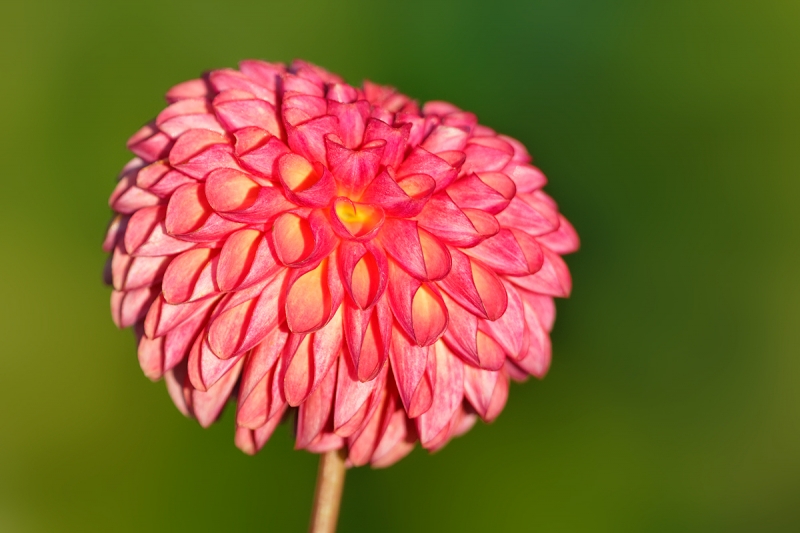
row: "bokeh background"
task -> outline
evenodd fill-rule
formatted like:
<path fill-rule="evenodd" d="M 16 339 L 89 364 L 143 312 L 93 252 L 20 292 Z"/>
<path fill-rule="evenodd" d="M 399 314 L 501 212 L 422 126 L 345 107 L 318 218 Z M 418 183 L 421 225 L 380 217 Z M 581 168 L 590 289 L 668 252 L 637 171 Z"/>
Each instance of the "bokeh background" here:
<path fill-rule="evenodd" d="M 446 99 L 477 113 L 482 122 L 525 141 L 552 182 L 547 188 L 582 234 L 583 250 L 568 259 L 576 283 L 572 299 L 559 302 L 552 369 L 546 380 L 513 387 L 507 409 L 492 426 L 481 425 L 434 456 L 418 450 L 390 470 L 357 469 L 349 473 L 340 524 L 341 532 L 476 531 L 706 532 L 800 531 L 800 3 L 793 0 L 542 0 L 497 1 L 451 0 L 270 2 L 31 0 L 0 5 L 0 475 L 0 532 L 121 531 L 305 531 L 314 482 L 317 457 L 294 450 L 285 426 L 256 458 L 247 457 L 234 447 L 231 410 L 209 431 L 177 413 L 161 384 L 149 383 L 138 368 L 132 334 L 115 330 L 108 313 L 109 290 L 100 283 L 105 257 L 100 248 L 116 173 L 128 159 L 125 139 L 162 108 L 165 89 L 207 69 L 234 66 L 239 59 L 312 60 L 357 83 L 366 78 L 392 85 L 421 100 Z"/>

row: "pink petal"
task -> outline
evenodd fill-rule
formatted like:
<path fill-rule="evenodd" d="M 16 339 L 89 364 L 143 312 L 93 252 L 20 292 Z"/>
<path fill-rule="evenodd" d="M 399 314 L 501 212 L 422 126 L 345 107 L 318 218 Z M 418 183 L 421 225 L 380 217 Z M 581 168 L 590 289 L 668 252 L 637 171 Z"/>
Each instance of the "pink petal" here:
<path fill-rule="evenodd" d="M 236 420 L 238 425 L 253 429 L 263 426 L 274 415 L 273 411 L 280 406 L 286 404 L 272 394 L 274 382 L 280 376 L 281 370 L 277 364 L 286 341 L 287 333 L 276 327 L 256 348 L 251 351 L 246 362 L 240 385 L 237 414 Z"/>
<path fill-rule="evenodd" d="M 327 153 L 327 163 L 343 192 L 357 198 L 377 174 L 386 142 L 382 140 L 371 141 L 356 150 L 352 150 L 337 142 L 331 136 L 325 136 L 325 146 Z"/>
<path fill-rule="evenodd" d="M 214 109 L 218 118 L 228 131 L 232 131 L 247 127 L 257 127 L 279 137 L 282 135 L 279 116 L 276 109 L 271 103 L 260 99 L 247 99 L 231 98 L 227 95 L 233 91 L 227 91 L 218 95 L 214 100 Z"/>
<path fill-rule="evenodd" d="M 166 94 L 166 98 L 168 102 L 176 102 L 180 100 L 191 98 L 203 98 L 209 96 L 209 87 L 205 79 L 193 79 L 173 86 Z"/>
<path fill-rule="evenodd" d="M 512 199 L 507 208 L 497 215 L 497 219 L 503 226 L 520 229 L 531 235 L 536 236 L 552 232 L 558 228 L 558 212 L 546 203 L 531 195 L 521 193 Z"/>
<path fill-rule="evenodd" d="M 187 251 L 172 260 L 164 275 L 163 286 L 164 297 L 167 303 L 178 304 L 198 299 L 213 293 L 215 289 L 211 275 L 211 262 L 217 255 L 216 251 L 208 248 L 201 248 Z M 209 279 L 205 283 L 200 283 L 204 272 Z"/>
<path fill-rule="evenodd" d="M 119 181 L 109 200 L 109 205 L 114 211 L 124 214 L 131 214 L 141 208 L 158 205 L 162 202 L 158 196 L 142 189 L 135 185 L 136 179 L 136 174 L 125 177 Z"/>
<path fill-rule="evenodd" d="M 226 359 L 252 348 L 264 339 L 266 335 L 281 323 L 287 273 L 283 270 L 266 282 L 262 291 L 258 296 L 240 303 L 233 298 L 220 307 L 210 323 L 208 338 L 210 347 L 218 357 Z"/>
<path fill-rule="evenodd" d="M 541 170 L 534 166 L 526 164 L 519 164 L 511 161 L 503 170 L 506 175 L 515 182 L 517 191 L 523 193 L 530 193 L 542 188 L 547 184 L 547 180 Z"/>
<path fill-rule="evenodd" d="M 228 291 L 258 283 L 278 272 L 281 267 L 273 250 L 270 245 L 270 241 L 262 232 L 252 229 L 242 229 L 231 235 L 226 241 L 222 248 L 216 273 L 216 280 L 221 291 Z"/>
<path fill-rule="evenodd" d="M 282 106 L 282 115 L 285 122 L 290 125 L 295 126 L 306 121 L 326 115 L 327 111 L 327 102 L 324 97 L 287 91 L 285 94 Z"/>
<path fill-rule="evenodd" d="M 292 407 L 297 406 L 304 402 L 308 397 L 319 385 L 333 363 L 339 356 L 342 344 L 343 333 L 342 328 L 342 313 L 341 307 L 328 324 L 320 330 L 305 336 L 294 354 L 290 355 L 290 361 L 284 377 L 284 388 L 287 401 Z"/>
<path fill-rule="evenodd" d="M 525 338 L 525 318 L 523 302 L 517 290 L 509 283 L 505 281 L 504 286 L 508 296 L 508 305 L 504 314 L 495 321 L 478 320 L 478 328 L 498 343 L 506 354 L 512 357 L 521 357 Z"/>
<path fill-rule="evenodd" d="M 393 319 L 386 298 L 381 298 L 375 306 L 365 311 L 361 311 L 349 304 L 345 304 L 344 331 L 351 363 L 357 369 L 358 380 L 365 381 L 372 380 L 380 370 L 388 357 L 391 340 Z"/>
<path fill-rule="evenodd" d="M 225 129 L 218 121 L 214 114 L 207 113 L 202 114 L 188 114 L 176 116 L 167 120 L 159 125 L 159 129 L 172 138 L 176 139 L 186 132 L 192 130 L 199 129 L 203 129 L 220 133 L 225 133 Z"/>
<path fill-rule="evenodd" d="M 343 142 L 346 147 L 352 149 L 361 145 L 363 140 L 366 122 L 369 117 L 370 111 L 370 106 L 368 102 L 364 100 L 352 102 L 340 102 L 333 100 L 328 100 L 327 112 L 338 119 Z"/>
<path fill-rule="evenodd" d="M 509 278 L 512 283 L 529 291 L 545 295 L 560 297 L 568 297 L 571 291 L 572 285 L 571 276 L 567 266 L 560 256 L 543 245 L 542 249 L 544 256 L 544 260 L 542 268 L 534 274 L 529 276 Z"/>
<path fill-rule="evenodd" d="M 215 422 L 229 398 L 233 388 L 237 381 L 242 367 L 242 360 L 237 365 L 232 368 L 212 387 L 205 392 L 197 390 L 192 392 L 192 412 L 202 427 L 206 428 Z"/>
<path fill-rule="evenodd" d="M 492 320 L 496 320 L 505 312 L 507 305 L 507 295 L 504 287 L 498 276 L 479 262 L 471 259 L 459 250 L 451 249 L 452 263 L 452 268 L 448 276 L 439 282 L 439 286 L 445 291 L 457 302 L 475 315 Z"/>
<path fill-rule="evenodd" d="M 304 267 L 313 264 L 330 255 L 338 242 L 324 214 L 318 210 L 313 210 L 307 219 L 295 213 L 285 213 L 276 219 L 273 227 L 272 236 L 275 252 L 279 259 L 284 265 L 294 268 Z"/>
<path fill-rule="evenodd" d="M 556 231 L 538 237 L 539 241 L 552 251 L 562 255 L 576 252 L 580 246 L 579 238 L 574 228 L 564 216 L 559 214 L 559 225 Z"/>
<path fill-rule="evenodd" d="M 501 171 L 512 158 L 514 151 L 512 146 L 502 139 L 495 137 L 472 137 L 464 150 L 466 157 L 462 170 L 465 174 L 469 174 L 473 172 L 486 172 Z"/>
<path fill-rule="evenodd" d="M 462 250 L 467 254 L 479 260 L 497 273 L 513 276 L 523 276 L 537 272 L 542 266 L 544 259 L 543 253 L 536 239 L 519 230 L 503 228 L 495 235 L 486 239 L 474 247 Z"/>
<path fill-rule="evenodd" d="M 444 332 L 447 326 L 448 317 L 447 310 L 437 288 L 433 285 L 420 282 L 407 274 L 393 262 L 390 262 L 390 279 L 389 288 L 387 292 L 390 306 L 395 317 L 402 328 L 419 346 L 427 346 L 433 344 Z"/>
<path fill-rule="evenodd" d="M 474 366 L 489 370 L 497 370 L 502 367 L 506 358 L 502 346 L 478 328 L 479 319 L 473 314 L 445 295 L 444 296 L 449 315 L 449 321 L 448 328 L 443 338 L 451 350 L 466 362 Z"/>
<path fill-rule="evenodd" d="M 436 192 L 440 191 L 448 186 L 455 179 L 459 171 L 439 155 L 434 155 L 421 147 L 417 147 L 411 153 L 402 163 L 396 172 L 399 178 L 416 174 L 425 174 L 432 177 L 436 183 Z"/>
<path fill-rule="evenodd" d="M 154 302 L 147 313 L 144 324 L 145 328 L 145 334 L 152 339 L 166 334 L 185 323 L 197 314 L 204 313 L 208 311 L 218 300 L 217 298 L 208 298 L 192 302 L 176 305 L 169 304 L 164 299 L 162 294 Z"/>
<path fill-rule="evenodd" d="M 399 329 L 394 328 L 391 342 L 390 359 L 392 371 L 394 375 L 399 395 L 409 417 L 417 416 L 431 406 L 422 404 L 415 396 L 416 391 L 420 388 L 429 365 L 429 360 L 433 361 L 432 349 L 428 346 L 420 347 L 407 337 Z"/>
<path fill-rule="evenodd" d="M 500 371 L 492 371 L 484 370 L 467 365 L 464 365 L 464 393 L 465 397 L 482 418 L 486 421 L 488 412 L 492 402 L 492 398 L 500 375 Z"/>
<path fill-rule="evenodd" d="M 187 162 L 191 159 L 196 157 L 206 150 L 214 146 L 219 145 L 225 146 L 230 144 L 230 140 L 224 135 L 220 133 L 208 130 L 200 129 L 189 131 L 182 135 L 177 140 L 169 153 L 169 163 L 174 167 Z"/>
<path fill-rule="evenodd" d="M 388 265 L 386 257 L 378 247 L 370 245 L 366 246 L 357 242 L 345 241 L 339 247 L 339 265 L 345 289 L 353 302 L 361 309 L 366 309 L 372 306 L 382 295 L 386 288 L 388 277 Z"/>
<path fill-rule="evenodd" d="M 436 363 L 436 374 L 434 387 L 433 402 L 430 408 L 418 417 L 417 424 L 422 446 L 427 447 L 431 442 L 448 424 L 461 403 L 464 395 L 464 364 L 440 342 L 434 345 L 433 351 Z"/>
<path fill-rule="evenodd" d="M 240 71 L 253 81 L 273 92 L 276 90 L 279 78 L 286 72 L 285 64 L 280 63 L 269 63 L 258 60 L 244 60 L 239 63 Z"/>
<path fill-rule="evenodd" d="M 379 236 L 379 241 L 389 255 L 393 257 L 406 272 L 421 280 L 436 280 L 444 278 L 451 269 L 451 258 L 447 248 L 429 233 L 418 228 L 414 221 L 393 219 L 387 219 Z"/>
<path fill-rule="evenodd" d="M 465 129 L 443 125 L 437 127 L 428 135 L 420 146 L 426 150 L 434 154 L 446 151 L 463 151 L 467 144 L 467 140 L 469 135 Z"/>
<path fill-rule="evenodd" d="M 170 151 L 174 141 L 164 133 L 158 130 L 155 125 L 151 123 L 144 126 L 127 141 L 127 148 L 133 153 L 147 162 L 152 162 L 165 157 Z"/>
<path fill-rule="evenodd" d="M 367 123 L 366 129 L 364 133 L 364 142 L 367 143 L 378 140 L 383 140 L 386 142 L 380 163 L 386 167 L 395 168 L 403 161 L 411 127 L 410 123 L 394 127 L 381 120 L 371 118 Z"/>
<path fill-rule="evenodd" d="M 499 232 L 500 227 L 496 220 L 490 214 L 475 210 L 458 208 L 446 193 L 437 193 L 431 197 L 418 217 L 419 225 L 446 243 L 460 247 L 468 247 L 475 246 L 483 240 Z"/>
<path fill-rule="evenodd" d="M 277 162 L 277 173 L 287 198 L 295 204 L 310 207 L 320 207 L 328 205 L 336 193 L 336 184 L 331 173 L 320 163 L 312 163 L 298 154 L 285 154 Z"/>
<path fill-rule="evenodd" d="M 323 430 L 330 421 L 337 376 L 337 364 L 334 360 L 323 380 L 310 396 L 300 406 L 298 411 L 297 426 L 296 449 L 302 449 L 309 445 Z"/>
<path fill-rule="evenodd" d="M 375 204 L 381 206 L 389 216 L 401 218 L 409 218 L 417 215 L 422 209 L 435 188 L 435 182 L 431 177 L 424 174 L 415 174 L 404 177 L 400 181 L 396 181 L 388 171 L 384 170 L 370 183 L 361 198 L 362 202 Z"/>
<path fill-rule="evenodd" d="M 349 357 L 341 357 L 339 364 L 336 394 L 334 409 L 334 429 L 337 434 L 343 437 L 350 437 L 362 428 L 368 410 L 368 402 L 376 390 L 380 393 L 385 382 L 385 374 L 379 378 L 364 382 L 358 378 L 357 369 L 352 365 Z"/>
<path fill-rule="evenodd" d="M 334 256 L 333 260 L 325 259 L 312 269 L 305 269 L 293 272 L 289 282 L 286 300 L 286 314 L 287 324 L 290 330 L 295 333 L 309 333 L 322 328 L 328 323 L 336 312 L 343 299 L 344 293 L 338 274 Z"/>
<path fill-rule="evenodd" d="M 296 126 L 291 126 L 287 127 L 288 146 L 295 152 L 303 156 L 312 161 L 316 161 L 322 163 L 326 163 L 326 149 L 324 139 L 327 134 L 338 134 L 338 118 L 328 115 L 320 117 L 310 120 Z"/>
<path fill-rule="evenodd" d="M 212 88 L 217 92 L 222 92 L 226 90 L 235 89 L 246 91 L 272 104 L 276 104 L 275 95 L 275 91 L 267 87 L 258 84 L 244 74 L 232 69 L 213 70 L 208 77 L 208 81 Z"/>
<path fill-rule="evenodd" d="M 275 162 L 283 155 L 291 151 L 278 137 L 270 137 L 265 143 L 254 147 L 246 147 L 237 142 L 237 154 L 244 167 L 260 176 L 271 180 L 276 174 Z M 262 180 L 261 185 L 267 184 Z"/>
<path fill-rule="evenodd" d="M 196 339 L 189 353 L 187 366 L 189 378 L 192 385 L 196 390 L 205 391 L 211 388 L 232 368 L 244 358 L 245 354 L 241 354 L 227 359 L 220 359 L 213 353 L 209 345 L 205 334 L 201 334 Z"/>
<path fill-rule="evenodd" d="M 158 289 L 155 287 L 144 287 L 144 288 L 128 291 L 112 291 L 111 304 L 112 318 L 119 329 L 126 328 L 131 326 L 146 316 L 150 307 L 158 295 Z"/>
<path fill-rule="evenodd" d="M 279 413 L 273 416 L 263 425 L 257 429 L 253 430 L 240 426 L 236 428 L 235 439 L 236 446 L 246 453 L 252 455 L 259 451 L 266 443 L 282 420 L 285 411 L 287 407 L 284 403 Z"/>
<path fill-rule="evenodd" d="M 455 181 L 447 187 L 447 193 L 459 208 L 472 208 L 481 210 L 491 214 L 497 214 L 506 208 L 516 192 L 515 183 L 502 173 L 482 173 L 469 175 Z"/>

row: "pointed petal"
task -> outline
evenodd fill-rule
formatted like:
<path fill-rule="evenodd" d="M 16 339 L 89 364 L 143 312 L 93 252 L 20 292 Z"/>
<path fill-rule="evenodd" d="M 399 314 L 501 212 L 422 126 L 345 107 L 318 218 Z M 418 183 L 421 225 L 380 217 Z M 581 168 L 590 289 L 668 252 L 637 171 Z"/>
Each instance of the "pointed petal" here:
<path fill-rule="evenodd" d="M 472 137 L 468 142 L 464 151 L 466 158 L 462 169 L 463 173 L 501 171 L 511 159 L 514 153 L 513 147 L 507 142 L 497 137 Z"/>
<path fill-rule="evenodd" d="M 338 242 L 324 214 L 319 210 L 313 210 L 307 219 L 295 213 L 285 213 L 276 219 L 273 227 L 272 236 L 275 253 L 284 265 L 294 268 L 304 267 L 313 264 L 330 255 Z"/>
<path fill-rule="evenodd" d="M 333 363 L 339 356 L 343 340 L 342 323 L 342 312 L 341 307 L 331 320 L 326 326 L 312 334 L 306 335 L 295 352 L 291 357 L 284 379 L 284 387 L 287 401 L 292 407 L 297 406 L 304 402 L 313 391 L 318 387 Z"/>
<path fill-rule="evenodd" d="M 361 198 L 363 202 L 377 205 L 382 207 L 388 215 L 400 218 L 407 218 L 415 216 L 420 213 L 428 199 L 432 194 L 436 185 L 434 180 L 426 174 L 411 174 L 396 181 L 387 170 L 384 170 L 368 185 Z"/>
<path fill-rule="evenodd" d="M 433 351 L 436 363 L 436 374 L 434 387 L 433 402 L 430 408 L 418 418 L 417 425 L 423 447 L 427 447 L 431 442 L 448 424 L 461 403 L 464 395 L 464 364 L 440 342 L 434 345 Z"/>
<path fill-rule="evenodd" d="M 417 147 L 411 153 L 401 164 L 397 171 L 397 176 L 400 178 L 411 175 L 418 174 L 425 174 L 433 178 L 436 183 L 436 192 L 441 191 L 454 181 L 459 171 L 449 162 L 442 157 L 442 154 L 434 155 L 421 147 Z"/>
<path fill-rule="evenodd" d="M 329 99 L 327 109 L 328 113 L 338 118 L 343 142 L 346 147 L 352 149 L 361 145 L 363 140 L 366 122 L 369 117 L 370 111 L 370 104 L 365 100 L 361 100 L 353 102 L 341 102 Z"/>
<path fill-rule="evenodd" d="M 144 324 L 146 335 L 151 338 L 159 337 L 168 333 L 192 318 L 197 314 L 207 312 L 219 300 L 216 298 L 208 298 L 201 300 L 182 304 L 174 305 L 167 303 L 162 293 L 154 302 L 147 313 Z"/>
<path fill-rule="evenodd" d="M 436 286 L 425 283 L 421 283 L 408 275 L 394 263 L 390 261 L 390 281 L 387 293 L 392 311 L 398 322 L 408 335 L 414 339 L 420 346 L 426 346 L 435 342 L 444 332 L 447 326 L 447 310 Z"/>
<path fill-rule="evenodd" d="M 542 268 L 534 274 L 529 276 L 508 278 L 513 283 L 529 291 L 545 295 L 560 297 L 568 297 L 571 291 L 572 285 L 571 276 L 567 266 L 561 257 L 556 253 L 550 250 L 546 246 L 542 246 L 544 259 Z"/>
<path fill-rule="evenodd" d="M 492 338 L 502 347 L 503 351 L 511 357 L 521 357 L 524 346 L 525 332 L 525 317 L 522 299 L 514 286 L 505 281 L 504 286 L 508 296 L 508 305 L 504 314 L 496 321 L 478 320 L 478 328 Z"/>
<path fill-rule="evenodd" d="M 297 426 L 296 449 L 301 449 L 307 447 L 323 430 L 330 421 L 335 391 L 337 375 L 337 364 L 335 359 L 329 370 L 320 384 L 308 398 L 300 406 L 298 412 Z"/>
<path fill-rule="evenodd" d="M 497 275 L 478 261 L 471 259 L 461 251 L 451 248 L 452 268 L 449 275 L 439 282 L 439 286 L 445 291 L 457 302 L 475 315 L 492 320 L 496 320 L 505 312 L 507 305 L 507 296 L 504 286 Z"/>
<path fill-rule="evenodd" d="M 388 263 L 386 257 L 380 249 L 371 245 L 365 246 L 359 243 L 350 241 L 343 241 L 339 249 L 339 266 L 341 275 L 345 288 L 353 303 L 363 310 L 371 307 L 382 295 L 385 290 L 388 279 Z"/>
<path fill-rule="evenodd" d="M 243 359 L 245 354 L 241 354 L 227 359 L 219 359 L 212 351 L 209 345 L 205 334 L 201 334 L 196 339 L 189 353 L 187 366 L 189 378 L 192 385 L 196 390 L 205 391 L 211 388 L 232 368 Z"/>
<path fill-rule="evenodd" d="M 200 248 L 184 252 L 171 261 L 165 273 L 162 287 L 166 302 L 172 304 L 180 304 L 194 299 L 195 288 L 203 272 L 217 254 L 215 250 L 208 248 Z"/>
<path fill-rule="evenodd" d="M 400 164 L 404 157 L 411 127 L 410 123 L 394 127 L 378 119 L 372 118 L 367 122 L 366 129 L 364 135 L 364 142 L 367 143 L 378 140 L 384 140 L 386 143 L 380 163 L 386 167 L 395 168 Z"/>
<path fill-rule="evenodd" d="M 349 195 L 355 198 L 359 197 L 365 188 L 377 175 L 386 142 L 382 140 L 371 141 L 356 150 L 352 150 L 339 143 L 328 136 L 325 139 L 325 146 L 327 153 L 327 163 L 336 179 L 342 193 Z"/>
<path fill-rule="evenodd" d="M 579 238 L 576 231 L 572 225 L 566 218 L 559 214 L 559 225 L 556 231 L 537 237 L 540 242 L 556 253 L 562 255 L 576 252 L 580 246 Z"/>
<path fill-rule="evenodd" d="M 280 138 L 272 136 L 267 141 L 254 147 L 248 146 L 242 138 L 241 144 L 237 138 L 236 150 L 240 160 L 246 169 L 266 179 L 276 179 L 276 162 L 281 156 L 290 152 L 289 148 Z M 263 179 L 261 185 L 265 185 Z"/>
<path fill-rule="evenodd" d="M 367 410 L 367 403 L 382 380 L 376 378 L 370 381 L 362 382 L 358 377 L 357 371 L 348 357 L 341 357 L 339 364 L 334 412 L 334 432 L 343 437 L 349 437 L 361 429 Z"/>
<path fill-rule="evenodd" d="M 308 333 L 319 329 L 329 322 L 340 305 L 344 296 L 344 292 L 338 274 L 334 258 L 332 262 L 327 258 L 322 261 L 314 268 L 306 271 L 293 271 L 289 284 L 288 293 L 286 297 L 286 314 L 287 324 L 290 330 L 295 333 Z"/>
<path fill-rule="evenodd" d="M 111 297 L 111 304 L 112 318 L 119 329 L 130 327 L 143 318 L 144 318 L 152 304 L 156 299 L 158 295 L 158 289 L 155 287 L 144 287 L 144 288 L 128 291 L 113 291 Z"/>
<path fill-rule="evenodd" d="M 485 420 L 491 404 L 493 395 L 500 375 L 500 371 L 490 371 L 477 368 L 468 365 L 464 365 L 464 391 L 465 397 L 480 416 Z"/>
<path fill-rule="evenodd" d="M 213 103 L 217 117 L 227 130 L 231 131 L 250 126 L 258 127 L 276 136 L 281 136 L 280 118 L 273 104 L 261 99 L 234 97 L 233 91 L 226 91 L 216 96 Z"/>
<path fill-rule="evenodd" d="M 419 387 L 427 368 L 429 359 L 433 357 L 428 353 L 432 351 L 429 346 L 419 347 L 398 329 L 394 328 L 392 336 L 390 355 L 391 368 L 394 375 L 399 395 L 406 411 L 410 413 L 413 403 L 415 392 Z M 418 415 L 417 411 L 422 409 L 416 408 L 414 414 Z"/>
<path fill-rule="evenodd" d="M 282 420 L 285 411 L 287 407 L 283 405 L 279 413 L 270 418 L 265 424 L 254 430 L 239 426 L 236 428 L 235 439 L 236 446 L 244 452 L 250 455 L 257 453 L 266 443 Z"/>
<path fill-rule="evenodd" d="M 203 98 L 209 96 L 209 87 L 205 79 L 195 79 L 180 83 L 174 86 L 167 92 L 166 96 L 167 102 L 177 102 L 177 101 L 189 98 Z"/>
<path fill-rule="evenodd" d="M 497 215 L 497 221 L 505 227 L 518 228 L 533 236 L 544 235 L 557 229 L 559 221 L 557 211 L 545 202 L 533 195 L 518 193 L 510 202 L 507 208 Z"/>
<path fill-rule="evenodd" d="M 229 291 L 239 288 L 246 287 L 264 280 L 278 272 L 282 267 L 272 249 L 270 241 L 262 232 L 252 229 L 243 229 L 231 235 L 226 241 L 221 250 L 217 267 L 216 280 L 221 291 Z"/>
<path fill-rule="evenodd" d="M 205 392 L 197 390 L 192 392 L 192 412 L 202 427 L 206 428 L 215 422 L 229 398 L 234 386 L 238 379 L 242 366 L 242 360 L 216 382 L 216 384 Z"/>
<path fill-rule="evenodd" d="M 320 207 L 328 205 L 336 192 L 336 184 L 332 174 L 319 162 L 312 163 L 300 155 L 289 153 L 280 157 L 277 162 L 277 173 L 286 195 L 289 200 L 298 205 L 310 207 Z"/>
<path fill-rule="evenodd" d="M 529 193 L 542 188 L 547 184 L 547 180 L 541 170 L 534 166 L 526 164 L 518 164 L 512 161 L 502 170 L 516 185 L 517 191 L 523 193 Z"/>
<path fill-rule="evenodd" d="M 418 218 L 420 226 L 429 231 L 438 238 L 449 244 L 460 247 L 470 247 L 499 232 L 500 228 L 498 222 L 492 215 L 478 210 L 458 208 L 445 192 L 435 194 L 429 199 Z"/>
<path fill-rule="evenodd" d="M 303 156 L 312 161 L 316 161 L 322 163 L 326 163 L 326 149 L 324 139 L 327 134 L 338 134 L 339 127 L 337 118 L 330 115 L 326 115 L 305 122 L 296 126 L 287 126 L 288 145 L 295 152 Z"/>
<path fill-rule="evenodd" d="M 514 182 L 503 173 L 482 173 L 469 175 L 455 181 L 447 187 L 447 193 L 457 206 L 461 208 L 474 208 L 493 214 L 497 214 L 506 208 L 517 191 Z"/>
<path fill-rule="evenodd" d="M 429 233 L 418 228 L 415 222 L 406 220 L 388 219 L 384 224 L 379 239 L 386 252 L 394 258 L 406 272 L 421 280 L 436 280 L 444 278 L 450 270 L 451 266 L 450 254 L 445 246 Z"/>

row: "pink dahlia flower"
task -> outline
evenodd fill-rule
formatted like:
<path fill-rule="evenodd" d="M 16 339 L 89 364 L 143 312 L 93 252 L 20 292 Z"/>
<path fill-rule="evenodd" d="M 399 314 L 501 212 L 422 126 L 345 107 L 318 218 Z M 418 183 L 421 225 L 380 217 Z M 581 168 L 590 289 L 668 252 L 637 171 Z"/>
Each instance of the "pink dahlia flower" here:
<path fill-rule="evenodd" d="M 343 448 L 351 465 L 387 466 L 405 456 L 418 440 L 425 449 L 436 450 L 481 419 L 491 421 L 502 411 L 508 395 L 509 380 L 545 375 L 551 359 L 550 333 L 555 313 L 553 298 L 569 296 L 571 277 L 561 256 L 579 248 L 577 234 L 542 188 L 547 182 L 521 143 L 477 123 L 475 115 L 443 102 L 417 103 L 392 89 L 367 82 L 359 89 L 317 66 L 298 61 L 289 66 L 244 60 L 238 70 L 222 69 L 171 88 L 166 95 L 169 105 L 127 142 L 136 157 L 124 168 L 109 203 L 116 213 L 105 239 L 113 319 L 120 328 L 133 327 L 138 339 L 138 358 L 146 377 L 164 380 L 176 407 L 205 427 L 215 422 L 228 399 L 236 400 L 236 445 L 249 454 L 258 451 L 289 412 L 295 415 L 296 447 L 319 453 Z"/>

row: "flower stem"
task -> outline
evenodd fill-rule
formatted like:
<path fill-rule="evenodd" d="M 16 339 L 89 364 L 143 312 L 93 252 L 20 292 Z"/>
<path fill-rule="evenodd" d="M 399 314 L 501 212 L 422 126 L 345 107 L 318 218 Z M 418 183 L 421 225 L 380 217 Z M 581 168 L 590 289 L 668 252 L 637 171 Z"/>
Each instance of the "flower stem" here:
<path fill-rule="evenodd" d="M 316 488 L 309 531 L 311 533 L 335 533 L 346 471 L 344 449 L 328 451 L 321 455 L 318 470 Z"/>

